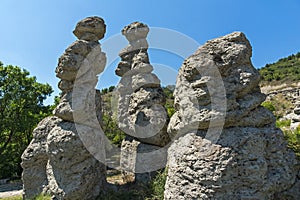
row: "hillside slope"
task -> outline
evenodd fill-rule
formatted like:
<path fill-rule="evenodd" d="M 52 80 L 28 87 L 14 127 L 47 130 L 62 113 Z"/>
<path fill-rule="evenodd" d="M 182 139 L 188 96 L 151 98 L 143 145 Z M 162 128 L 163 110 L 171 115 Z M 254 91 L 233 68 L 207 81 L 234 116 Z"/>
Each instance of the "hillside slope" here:
<path fill-rule="evenodd" d="M 261 84 L 262 86 L 267 85 L 279 85 L 284 83 L 288 84 L 298 82 L 300 81 L 300 52 L 296 53 L 298 54 L 293 54 L 287 57 L 279 59 L 276 63 L 268 64 L 260 69 L 259 70 L 262 79 Z"/>

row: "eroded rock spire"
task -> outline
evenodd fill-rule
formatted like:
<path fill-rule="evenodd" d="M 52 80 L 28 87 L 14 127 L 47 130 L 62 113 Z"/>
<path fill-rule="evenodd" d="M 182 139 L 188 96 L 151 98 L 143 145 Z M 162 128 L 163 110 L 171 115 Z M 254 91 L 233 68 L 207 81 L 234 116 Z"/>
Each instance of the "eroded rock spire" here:
<path fill-rule="evenodd" d="M 96 17 L 88 17 L 77 24 L 74 33 L 78 39 L 66 49 L 64 53 L 59 59 L 58 65 L 55 71 L 58 78 L 61 79 L 58 86 L 62 91 L 61 98 L 59 104 L 54 111 L 54 117 L 49 117 L 40 122 L 36 129 L 33 132 L 33 140 L 22 155 L 22 159 L 24 192 L 24 198 L 32 198 L 43 192 L 49 193 L 55 197 L 52 198 L 65 200 L 78 199 L 95 199 L 103 189 L 106 182 L 106 167 L 95 158 L 87 149 L 86 142 L 81 136 L 86 135 L 94 140 L 98 132 L 96 128 L 97 124 L 101 123 L 101 105 L 100 92 L 95 89 L 98 79 L 97 75 L 103 71 L 106 63 L 106 59 L 105 55 L 101 50 L 98 40 L 103 38 L 106 26 L 103 19 Z M 101 153 L 105 156 L 104 145 L 100 142 L 97 154 Z"/>

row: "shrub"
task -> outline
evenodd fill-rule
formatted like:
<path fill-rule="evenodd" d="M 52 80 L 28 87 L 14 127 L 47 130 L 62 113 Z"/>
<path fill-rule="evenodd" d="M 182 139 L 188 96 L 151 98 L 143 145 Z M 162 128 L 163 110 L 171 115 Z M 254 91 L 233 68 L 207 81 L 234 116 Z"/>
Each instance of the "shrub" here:
<path fill-rule="evenodd" d="M 272 112 L 274 112 L 276 109 L 272 102 L 270 101 L 266 101 L 261 104 L 261 105 Z"/>
<path fill-rule="evenodd" d="M 276 127 L 279 128 L 290 127 L 291 123 L 291 120 L 277 120 L 276 123 Z"/>
<path fill-rule="evenodd" d="M 300 127 L 299 127 L 294 131 L 284 131 L 284 134 L 286 139 L 288 143 L 289 148 L 290 148 L 294 151 L 300 161 Z"/>

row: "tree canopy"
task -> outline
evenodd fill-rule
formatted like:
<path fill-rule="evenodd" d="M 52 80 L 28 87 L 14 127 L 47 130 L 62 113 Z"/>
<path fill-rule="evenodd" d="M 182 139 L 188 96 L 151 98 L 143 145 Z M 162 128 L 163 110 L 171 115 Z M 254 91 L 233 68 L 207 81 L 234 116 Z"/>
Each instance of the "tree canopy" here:
<path fill-rule="evenodd" d="M 32 138 L 32 131 L 40 120 L 46 116 L 51 114 L 51 106 L 44 106 L 44 101 L 53 91 L 49 84 L 38 83 L 35 77 L 30 76 L 29 72 L 16 66 L 9 65 L 5 66 L 0 61 L 0 178 L 3 178 L 20 175 L 21 172 L 20 161 L 21 154 L 30 142 Z"/>

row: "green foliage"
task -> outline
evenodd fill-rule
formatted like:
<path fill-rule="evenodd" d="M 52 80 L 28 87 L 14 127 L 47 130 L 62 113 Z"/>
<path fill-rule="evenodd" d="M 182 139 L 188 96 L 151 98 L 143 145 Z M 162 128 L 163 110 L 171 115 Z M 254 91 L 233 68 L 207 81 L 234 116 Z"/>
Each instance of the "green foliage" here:
<path fill-rule="evenodd" d="M 164 198 L 164 193 L 165 187 L 164 187 L 166 182 L 167 176 L 167 168 L 163 169 L 165 170 L 159 172 L 151 182 L 150 186 L 151 192 L 151 197 L 149 198 L 146 199 L 148 200 L 163 200 Z"/>
<path fill-rule="evenodd" d="M 112 92 L 115 88 L 115 86 L 111 86 L 108 88 L 104 88 L 101 90 L 101 94 L 106 94 Z"/>
<path fill-rule="evenodd" d="M 108 92 L 108 88 L 105 88 L 101 90 L 101 94 L 107 94 Z"/>
<path fill-rule="evenodd" d="M 19 67 L 11 66 L 12 65 L 6 66 L 1 65 L 0 68 L 0 178 L 8 178 L 14 176 L 20 176 L 22 170 L 20 166 L 21 159 L 21 155 L 32 139 L 32 132 L 34 128 L 41 119 L 51 114 L 51 107 L 43 104 L 44 100 L 52 93 L 51 85 L 38 83 L 35 77 L 30 77 L 28 71 L 20 69 Z"/>
<path fill-rule="evenodd" d="M 289 131 L 291 130 L 285 131 L 284 130 L 285 137 L 288 143 L 288 146 L 294 151 L 300 161 L 300 127 L 299 127 L 294 131 Z"/>
<path fill-rule="evenodd" d="M 276 120 L 276 127 L 279 128 L 285 128 L 290 127 L 291 123 L 291 120 Z"/>
<path fill-rule="evenodd" d="M 264 67 L 260 69 L 259 70 L 262 80 L 262 85 L 271 84 L 269 83 L 276 84 L 287 83 L 299 81 L 300 79 L 300 52 L 295 55 L 293 54 L 285 58 L 279 59 L 276 63 L 270 64 L 268 64 Z"/>
<path fill-rule="evenodd" d="M 106 113 L 104 113 L 103 116 L 103 124 L 102 128 L 106 136 L 111 142 L 119 147 L 121 146 L 121 143 L 122 141 L 125 137 L 125 133 L 120 129 L 118 127 L 116 120 L 113 119 L 112 116 Z"/>
<path fill-rule="evenodd" d="M 41 194 L 37 196 L 32 200 L 51 200 L 52 199 L 50 195 L 45 194 Z"/>
<path fill-rule="evenodd" d="M 270 101 L 266 101 L 261 104 L 261 105 L 272 112 L 274 112 L 276 109 L 272 102 Z"/>
<path fill-rule="evenodd" d="M 114 115 L 113 117 L 112 104 L 116 103 L 111 101 L 115 100 L 117 99 L 113 96 L 111 92 L 107 92 L 109 93 L 102 94 L 102 115 L 103 121 L 102 128 L 104 132 L 107 137 L 111 142 L 119 147 L 121 146 L 121 143 L 122 141 L 125 137 L 125 133 L 120 129 L 119 129 L 116 118 Z M 111 86 L 109 90 L 113 90 L 115 88 Z"/>
<path fill-rule="evenodd" d="M 111 86 L 108 88 L 108 92 L 112 92 L 115 88 L 115 86 Z"/>
<path fill-rule="evenodd" d="M 279 119 L 286 115 L 290 110 L 293 110 L 294 106 L 287 97 L 282 95 L 283 94 L 278 94 L 274 96 L 268 101 L 263 102 L 261 105 L 273 112 L 273 113 L 277 119 Z"/>
<path fill-rule="evenodd" d="M 137 185 L 134 183 L 128 183 L 123 189 L 121 186 L 121 189 L 117 191 L 112 190 L 105 194 L 99 195 L 101 196 L 97 199 L 100 200 L 120 200 L 118 199 L 127 200 L 133 200 L 131 199 L 140 200 L 163 200 L 164 196 L 164 188 L 167 176 L 167 169 L 166 169 L 157 173 L 157 174 L 152 180 L 149 184 L 143 184 Z"/>
<path fill-rule="evenodd" d="M 163 89 L 164 95 L 165 93 L 166 99 L 165 108 L 167 109 L 167 113 L 169 117 L 170 118 L 175 112 L 174 104 L 174 100 L 173 91 L 168 87 L 164 87 Z"/>

